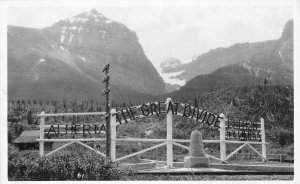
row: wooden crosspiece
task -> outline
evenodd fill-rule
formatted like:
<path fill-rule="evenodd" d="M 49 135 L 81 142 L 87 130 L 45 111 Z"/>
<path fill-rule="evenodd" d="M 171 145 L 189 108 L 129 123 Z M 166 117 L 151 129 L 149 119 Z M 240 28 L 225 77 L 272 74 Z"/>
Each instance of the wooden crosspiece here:
<path fill-rule="evenodd" d="M 105 154 L 104 154 L 93 148 L 77 140 L 73 140 L 75 141 L 72 141 L 60 147 L 55 150 L 54 150 L 44 156 L 49 156 L 69 146 L 75 143 L 76 143 L 90 150 L 95 151 L 95 153 L 96 153 L 104 157 L 106 157 Z"/>

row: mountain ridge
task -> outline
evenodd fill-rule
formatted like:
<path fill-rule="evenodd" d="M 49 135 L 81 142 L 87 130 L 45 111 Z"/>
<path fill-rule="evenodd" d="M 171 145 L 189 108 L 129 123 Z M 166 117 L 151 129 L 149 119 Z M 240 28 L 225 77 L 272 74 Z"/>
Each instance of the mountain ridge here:
<path fill-rule="evenodd" d="M 269 59 L 273 61 L 276 60 L 280 61 L 286 65 L 285 67 L 289 68 L 291 71 L 293 68 L 293 20 L 289 20 L 284 26 L 281 37 L 276 40 L 272 40 L 249 43 L 250 42 L 242 43 L 237 43 L 225 48 L 223 47 L 218 47 L 200 55 L 191 61 L 191 62 L 174 67 L 170 72 L 179 71 L 183 72 L 175 78 L 179 80 L 184 80 L 187 82 L 193 78 L 199 75 L 209 74 L 215 71 L 219 68 L 235 64 L 247 63 L 249 61 L 257 61 L 264 62 Z M 264 55 L 269 55 L 269 58 L 268 58 Z"/>
<path fill-rule="evenodd" d="M 152 64 L 146 56 L 135 32 L 129 29 L 124 25 L 116 21 L 111 20 L 94 10 L 91 10 L 57 22 L 50 26 L 42 29 L 26 28 L 15 26 L 8 26 L 8 84 L 9 98 L 14 97 L 23 96 L 28 98 L 36 96 L 34 88 L 42 88 L 45 82 L 55 86 L 46 89 L 51 90 L 61 93 L 72 93 L 73 90 L 64 88 L 56 89 L 55 85 L 60 86 L 64 86 L 71 82 L 73 85 L 78 85 L 78 89 L 74 92 L 79 97 L 83 94 L 94 96 L 101 90 L 103 77 L 102 68 L 106 63 L 111 63 L 111 84 L 119 88 L 129 89 L 137 93 L 160 94 L 165 93 L 165 87 L 162 79 Z M 88 92 L 80 87 L 82 84 L 75 81 L 82 81 L 84 87 L 91 88 Z M 51 80 L 50 76 L 59 76 L 61 80 Z M 41 90 L 41 94 L 48 92 Z M 44 98 L 54 98 L 53 94 L 52 96 Z M 27 76 L 25 81 L 22 77 Z M 49 79 L 42 79 L 46 77 L 47 75 Z"/>

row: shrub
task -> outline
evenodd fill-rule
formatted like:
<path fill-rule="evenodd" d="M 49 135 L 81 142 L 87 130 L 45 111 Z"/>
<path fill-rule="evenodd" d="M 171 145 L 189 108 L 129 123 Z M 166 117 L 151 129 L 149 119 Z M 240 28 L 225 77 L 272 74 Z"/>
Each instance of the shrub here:
<path fill-rule="evenodd" d="M 283 148 L 285 146 L 293 144 L 294 140 L 294 135 L 293 131 L 280 127 L 282 128 L 275 128 L 269 132 L 270 140 L 271 138 L 272 142 L 277 143 Z"/>
<path fill-rule="evenodd" d="M 19 151 L 17 147 L 11 144 L 8 144 L 8 160 L 10 160 L 16 157 L 18 157 L 19 153 Z"/>
<path fill-rule="evenodd" d="M 94 152 L 90 151 L 83 152 L 62 152 L 57 154 L 53 156 L 38 158 L 33 161 L 27 158 L 23 157 L 16 157 L 10 160 L 8 164 L 8 175 L 10 180 L 24 180 L 22 181 L 31 180 L 37 181 L 54 180 L 125 180 L 131 172 L 127 170 L 123 170 L 119 169 L 118 164 L 109 161 L 100 156 Z"/>

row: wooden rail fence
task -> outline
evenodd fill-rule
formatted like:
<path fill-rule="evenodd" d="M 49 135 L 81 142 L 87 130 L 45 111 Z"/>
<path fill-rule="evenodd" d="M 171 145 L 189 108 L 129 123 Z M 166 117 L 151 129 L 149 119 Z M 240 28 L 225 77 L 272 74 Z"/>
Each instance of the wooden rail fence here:
<path fill-rule="evenodd" d="M 164 146 L 167 148 L 166 153 L 167 160 L 165 161 L 168 167 L 173 167 L 173 146 L 178 146 L 185 149 L 190 149 L 186 146 L 179 143 L 183 143 L 190 142 L 190 140 L 178 139 L 173 139 L 172 118 L 173 115 L 171 111 L 168 112 L 166 117 L 167 121 L 167 134 L 166 139 L 145 139 L 131 138 L 127 139 L 123 138 L 117 138 L 117 130 L 116 128 L 119 124 L 116 119 L 116 109 L 111 109 L 110 117 L 111 119 L 111 150 L 110 159 L 113 161 L 120 161 L 134 156 L 139 155 L 151 150 Z M 224 114 L 220 114 L 221 119 L 219 127 L 220 140 L 203 140 L 203 144 L 209 143 L 213 143 L 220 144 L 220 158 L 207 154 L 207 156 L 218 161 L 222 163 L 228 163 L 228 159 L 235 155 L 240 150 L 245 147 L 249 148 L 261 158 L 263 162 L 267 161 L 265 134 L 264 120 L 262 117 L 260 121 L 261 140 L 260 142 L 250 141 L 238 141 L 226 140 L 226 127 L 225 125 L 227 120 Z M 40 119 L 40 138 L 36 140 L 39 141 L 39 150 L 40 156 L 48 156 L 70 145 L 75 143 L 94 151 L 105 158 L 105 154 L 81 142 L 92 141 L 101 141 L 105 142 L 107 140 L 103 138 L 91 138 L 69 139 L 48 139 L 44 137 L 45 129 L 46 125 L 45 124 L 45 117 L 66 116 L 75 116 L 98 115 L 102 118 L 109 116 L 104 112 L 73 113 L 44 114 L 46 113 L 42 112 L 38 116 Z M 118 158 L 116 158 L 116 141 L 120 142 L 124 141 L 143 142 L 155 142 L 159 143 L 159 144 L 131 154 Z M 44 142 L 67 142 L 66 144 L 59 148 L 51 152 L 46 155 L 44 153 Z M 242 145 L 229 154 L 226 154 L 226 144 L 240 144 Z M 261 153 L 255 149 L 252 145 L 257 144 L 261 145 Z M 166 109 L 168 109 L 168 105 L 172 98 L 168 98 L 166 102 Z"/>

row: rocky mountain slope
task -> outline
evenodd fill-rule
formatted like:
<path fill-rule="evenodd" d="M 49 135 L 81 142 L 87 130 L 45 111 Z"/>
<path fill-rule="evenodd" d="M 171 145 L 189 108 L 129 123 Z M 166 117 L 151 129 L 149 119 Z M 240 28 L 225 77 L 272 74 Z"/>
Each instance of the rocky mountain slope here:
<path fill-rule="evenodd" d="M 226 48 L 218 48 L 214 49 L 195 58 L 192 62 L 174 67 L 173 67 L 171 72 L 174 71 L 181 71 L 181 73 L 172 79 L 182 80 L 187 82 L 195 77 L 199 75 L 204 75 L 209 74 L 215 71 L 220 68 L 231 65 L 236 64 L 240 64 L 249 70 L 254 71 L 257 77 L 266 77 L 263 75 L 258 76 L 258 75 L 265 72 L 260 72 L 263 70 L 268 73 L 269 73 L 267 77 L 272 78 L 272 76 L 276 76 L 276 72 L 281 72 L 286 71 L 286 75 L 285 79 L 279 79 L 279 81 L 273 81 L 280 83 L 293 83 L 293 21 L 291 20 L 285 24 L 281 37 L 277 40 L 273 40 L 261 42 L 253 43 L 241 43 L 235 44 L 230 47 Z"/>
<path fill-rule="evenodd" d="M 185 100 L 192 99 L 202 93 L 229 87 L 251 86 L 256 85 L 286 85 L 293 86 L 293 36 L 293 24 L 290 20 L 285 26 L 284 30 L 280 39 L 274 41 L 270 41 L 258 43 L 246 44 L 237 44 L 220 52 L 224 57 L 227 56 L 234 59 L 230 61 L 237 61 L 233 58 L 237 58 L 241 56 L 238 52 L 236 55 L 230 54 L 234 46 L 240 53 L 249 54 L 245 52 L 253 50 L 257 52 L 242 62 L 234 64 L 226 64 L 226 66 L 220 67 L 212 73 L 199 75 L 193 78 L 178 90 L 166 95 L 178 99 Z M 222 62 L 222 58 L 217 55 L 212 54 L 219 52 L 216 50 L 206 54 L 216 59 L 209 62 Z M 242 52 L 241 48 L 247 50 Z M 261 48 L 261 52 L 257 51 Z M 228 55 L 224 55 L 222 54 L 228 53 Z M 204 58 L 207 56 L 201 56 Z"/>
<path fill-rule="evenodd" d="M 173 92 L 166 95 L 178 100 L 182 101 L 186 101 L 192 99 L 197 96 L 205 92 L 209 92 L 230 87 L 240 87 L 244 86 L 265 85 L 292 85 L 288 82 L 293 78 L 292 74 L 285 75 L 291 71 L 285 70 L 280 71 L 280 65 L 275 65 L 274 68 L 270 68 L 264 69 L 265 66 L 261 65 L 258 63 L 250 63 L 249 65 L 239 64 L 230 65 L 225 67 L 220 68 L 214 72 L 210 74 L 206 75 L 200 75 L 190 80 L 187 84 L 183 86 L 178 90 Z M 250 69 L 250 65 L 255 66 Z"/>
<path fill-rule="evenodd" d="M 35 29 L 12 26 L 8 26 L 8 94 L 9 98 L 15 98 L 19 97 L 26 98 L 86 98 L 99 97 L 100 91 L 103 86 L 102 81 L 103 76 L 102 69 L 105 63 L 110 63 L 111 67 L 110 74 L 113 94 L 117 97 L 122 93 L 127 94 L 132 96 L 144 94 L 160 94 L 165 92 L 165 86 L 163 81 L 156 70 L 146 56 L 136 34 L 121 23 L 111 20 L 102 15 L 95 10 L 91 10 L 65 20 L 62 20 L 49 27 L 42 29 Z"/>

